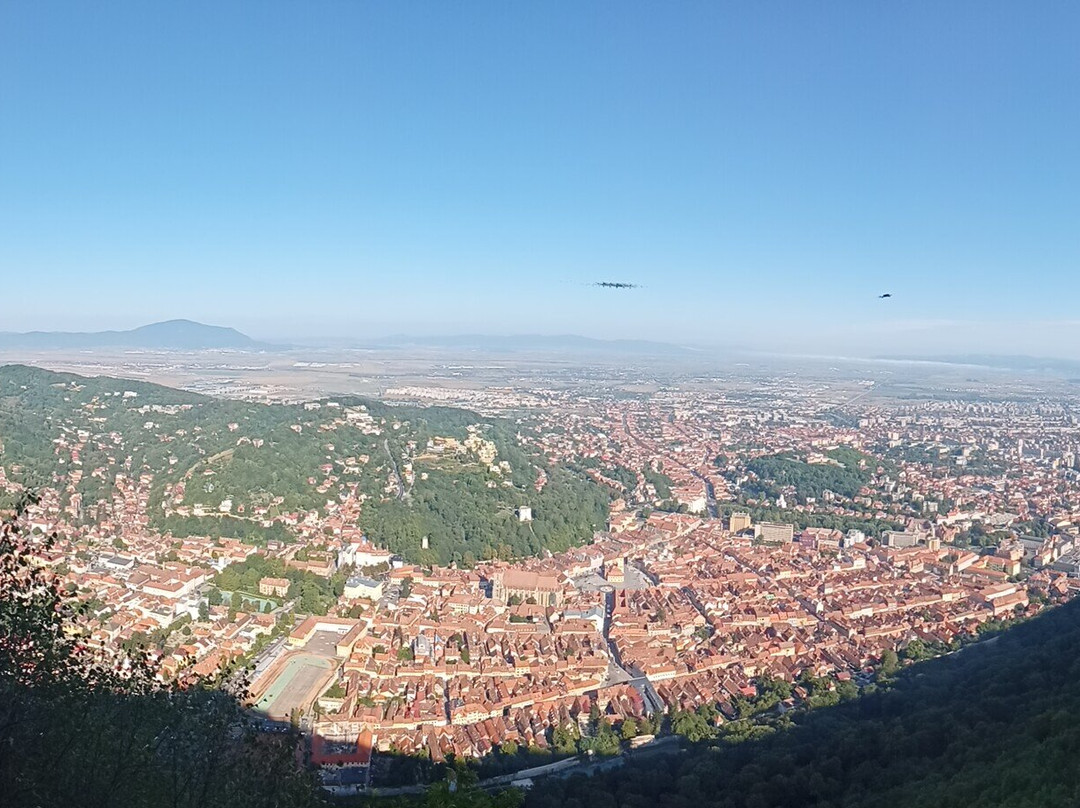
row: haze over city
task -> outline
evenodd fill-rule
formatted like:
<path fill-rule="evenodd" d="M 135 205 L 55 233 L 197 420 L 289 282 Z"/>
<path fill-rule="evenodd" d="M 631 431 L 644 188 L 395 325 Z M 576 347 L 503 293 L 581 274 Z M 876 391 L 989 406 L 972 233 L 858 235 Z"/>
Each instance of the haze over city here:
<path fill-rule="evenodd" d="M 1080 396 L 1080 58 L 1080 4 L 1049 0 L 870 3 L 566 0 L 533 3 L 223 0 L 0 3 L 0 805 L 117 808 L 871 808 L 894 806 L 1077 808 L 1080 799 Z"/>
<path fill-rule="evenodd" d="M 0 126 L 0 256 L 7 298 L 36 304 L 7 306 L 0 327 L 4 331 L 121 329 L 179 317 L 235 327 L 266 340 L 368 337 L 399 333 L 576 334 L 602 338 L 641 338 L 786 352 L 848 354 L 977 351 L 1077 356 L 1080 331 L 1071 303 L 1080 291 L 1080 156 L 1075 148 L 1080 78 L 1074 43 L 1080 12 L 1072 4 L 924 3 L 883 10 L 856 4 L 774 6 L 745 13 L 713 3 L 683 3 L 677 13 L 643 3 L 554 3 L 464 15 L 457 6 L 347 4 L 321 14 L 304 5 L 204 3 L 171 8 L 119 2 L 106 5 L 5 4 L 0 27 L 0 117 L 18 126 Z M 600 279 L 641 284 L 639 290 L 590 287 Z"/>

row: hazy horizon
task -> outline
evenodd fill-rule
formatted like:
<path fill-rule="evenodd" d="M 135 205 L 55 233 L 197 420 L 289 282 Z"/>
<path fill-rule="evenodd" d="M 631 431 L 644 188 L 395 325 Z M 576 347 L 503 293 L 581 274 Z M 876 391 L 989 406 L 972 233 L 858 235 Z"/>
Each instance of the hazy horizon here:
<path fill-rule="evenodd" d="M 1080 26 L 1080 7 L 966 2 L 883 8 L 854 4 L 736 8 L 694 2 L 673 6 L 597 2 L 516 7 L 479 3 L 471 15 L 447 6 L 150 4 L 121 2 L 98 7 L 45 3 L 7 5 L 0 28 L 0 115 L 18 125 L 0 128 L 0 257 L 8 300 L 0 331 L 125 329 L 176 317 L 231 326 L 260 339 L 474 333 L 539 333 L 736 346 L 755 350 L 849 354 L 974 352 L 1080 357 L 1080 323 L 1071 311 L 1080 288 L 1080 154 L 1075 147 L 1080 76 L 1073 34 Z M 643 289 L 598 289 L 595 281 L 627 281 Z"/>
<path fill-rule="evenodd" d="M 1032 340 L 1014 339 L 1009 350 L 988 348 L 992 343 L 980 339 L 978 325 L 991 330 L 998 324 L 937 323 L 926 326 L 916 323 L 881 323 L 876 333 L 868 330 L 857 343 L 843 335 L 836 336 L 832 342 L 821 340 L 798 343 L 739 340 L 737 333 L 729 340 L 677 339 L 667 335 L 628 334 L 624 336 L 570 331 L 448 329 L 444 331 L 387 327 L 379 329 L 332 333 L 273 331 L 249 331 L 227 322 L 202 322 L 188 318 L 173 318 L 216 327 L 232 328 L 260 342 L 279 347 L 324 348 L 359 346 L 384 340 L 403 339 L 432 340 L 474 337 L 490 339 L 528 339 L 583 338 L 591 340 L 659 343 L 699 350 L 792 358 L 831 359 L 839 361 L 908 358 L 931 360 L 961 356 L 1010 356 L 1046 359 L 1080 360 L 1080 346 L 1070 352 L 1067 341 L 1057 343 L 1062 350 L 1042 350 L 1039 333 Z M 1041 327 L 1080 336 L 1079 322 L 1028 323 L 1027 328 Z M 917 334 L 922 330 L 924 338 L 899 342 L 892 339 L 893 329 Z M 111 326 L 84 330 L 94 332 L 127 331 L 154 323 L 142 322 L 130 327 Z M 939 334 L 948 329 L 966 334 L 967 340 L 943 342 Z M 85 329 L 64 328 L 43 330 L 47 333 L 81 332 Z M 0 329 L 0 335 L 27 333 Z M 0 345 L 0 357 L 6 352 Z"/>

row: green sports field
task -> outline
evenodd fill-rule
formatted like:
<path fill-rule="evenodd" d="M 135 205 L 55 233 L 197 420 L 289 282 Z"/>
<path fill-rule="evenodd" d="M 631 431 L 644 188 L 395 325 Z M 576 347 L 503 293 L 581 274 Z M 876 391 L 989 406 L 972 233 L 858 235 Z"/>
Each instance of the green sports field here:
<path fill-rule="evenodd" d="M 329 675 L 332 666 L 330 661 L 324 658 L 304 653 L 290 659 L 259 700 L 253 705 L 253 709 L 274 719 L 287 720 L 294 709 L 306 709 L 317 694 L 319 688 Z"/>

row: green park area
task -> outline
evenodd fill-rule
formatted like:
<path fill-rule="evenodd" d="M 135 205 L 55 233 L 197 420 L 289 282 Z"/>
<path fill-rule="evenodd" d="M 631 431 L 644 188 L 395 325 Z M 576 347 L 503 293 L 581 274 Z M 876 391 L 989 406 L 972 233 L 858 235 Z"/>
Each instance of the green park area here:
<path fill-rule="evenodd" d="M 242 604 L 246 601 L 253 605 L 257 611 L 267 613 L 277 608 L 281 605 L 281 601 L 276 599 L 270 598 L 245 591 L 220 591 L 221 599 L 223 604 L 231 607 L 235 605 L 238 609 L 242 609 Z"/>

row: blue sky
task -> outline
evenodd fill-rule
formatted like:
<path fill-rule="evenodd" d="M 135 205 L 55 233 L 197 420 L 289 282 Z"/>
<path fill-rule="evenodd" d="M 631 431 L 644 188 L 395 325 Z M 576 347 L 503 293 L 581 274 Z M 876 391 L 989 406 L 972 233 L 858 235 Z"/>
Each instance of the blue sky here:
<path fill-rule="evenodd" d="M 28 3 L 0 3 L 0 265 L 6 299 L 0 330 L 124 328 L 175 316 L 228 325 L 262 337 L 408 333 L 573 333 L 852 353 L 889 348 L 979 348 L 1075 355 L 1080 348 L 1080 61 L 1075 54 L 1080 5 L 1073 3 L 792 3 L 470 2 Z M 586 287 L 593 280 L 626 280 L 646 285 L 629 293 Z"/>

